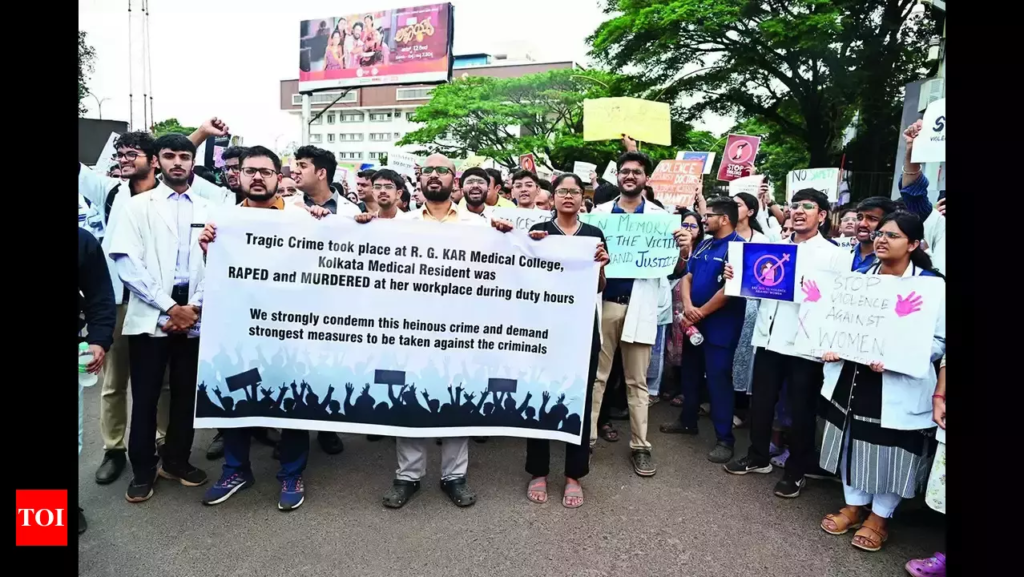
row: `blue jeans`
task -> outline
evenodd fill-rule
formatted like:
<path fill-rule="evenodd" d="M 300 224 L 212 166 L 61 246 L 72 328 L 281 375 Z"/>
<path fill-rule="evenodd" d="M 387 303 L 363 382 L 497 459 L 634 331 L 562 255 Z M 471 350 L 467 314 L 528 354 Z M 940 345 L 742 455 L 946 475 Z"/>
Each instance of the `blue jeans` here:
<path fill-rule="evenodd" d="M 667 325 L 659 325 L 657 329 L 656 341 L 652 348 L 651 358 L 647 372 L 647 380 L 648 392 L 650 396 L 658 396 L 660 391 L 660 385 L 663 373 L 664 363 L 665 338 Z"/>
<path fill-rule="evenodd" d="M 733 419 L 735 400 L 732 379 L 733 356 L 736 348 L 721 347 L 704 342 L 700 347 L 687 343 L 683 350 L 681 369 L 681 383 L 684 400 L 679 421 L 686 427 L 697 427 L 700 392 L 701 386 L 706 382 L 709 394 L 711 408 L 710 415 L 718 441 L 732 447 L 735 441 L 733 433 Z"/>
<path fill-rule="evenodd" d="M 301 475 L 306 467 L 309 453 L 309 431 L 301 430 L 283 429 L 279 446 L 280 460 L 280 469 L 276 477 L 280 481 Z M 249 428 L 223 429 L 225 463 L 222 470 L 226 474 L 245 472 L 251 472 L 249 456 L 252 433 Z"/>

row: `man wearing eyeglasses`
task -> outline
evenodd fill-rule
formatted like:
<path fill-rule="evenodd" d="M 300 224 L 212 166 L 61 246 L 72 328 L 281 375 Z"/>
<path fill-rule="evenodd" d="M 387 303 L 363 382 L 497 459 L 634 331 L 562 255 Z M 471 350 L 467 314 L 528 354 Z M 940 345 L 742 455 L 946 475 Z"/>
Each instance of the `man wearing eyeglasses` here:
<path fill-rule="evenodd" d="M 463 202 L 458 207 L 461 213 L 468 213 L 489 220 L 491 216 L 491 209 L 486 202 L 489 193 L 490 183 L 490 177 L 484 169 L 477 167 L 472 167 L 463 172 L 461 179 L 461 183 L 464 194 Z"/>
<path fill-rule="evenodd" d="M 726 464 L 725 471 L 741 476 L 750 473 L 766 474 L 772 471 L 769 452 L 775 408 L 783 382 L 787 383 L 787 397 L 792 420 L 789 437 L 791 454 L 786 462 L 784 477 L 775 485 L 774 494 L 785 499 L 798 497 L 805 482 L 805 475 L 817 471 L 814 446 L 817 402 L 823 382 L 823 365 L 820 359 L 798 354 L 793 348 L 798 331 L 804 330 L 799 316 L 800 304 L 763 298 L 760 303 L 752 341 L 755 351 L 750 414 L 750 430 L 751 444 L 747 454 Z M 793 194 L 790 205 L 793 234 L 779 242 L 783 244 L 800 244 L 798 257 L 803 267 L 846 273 L 850 270 L 850 253 L 823 237 L 819 229 L 828 219 L 829 202 L 826 194 L 814 189 L 802 189 Z M 723 272 L 726 279 L 732 278 L 733 270 L 728 264 Z"/>

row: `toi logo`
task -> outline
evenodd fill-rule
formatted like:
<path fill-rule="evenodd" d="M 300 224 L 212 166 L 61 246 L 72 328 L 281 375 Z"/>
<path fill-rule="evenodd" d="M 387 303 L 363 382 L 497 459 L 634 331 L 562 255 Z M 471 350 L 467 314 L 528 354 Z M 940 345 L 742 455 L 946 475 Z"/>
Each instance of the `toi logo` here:
<path fill-rule="evenodd" d="M 67 546 L 68 531 L 67 490 L 16 490 L 16 546 Z"/>

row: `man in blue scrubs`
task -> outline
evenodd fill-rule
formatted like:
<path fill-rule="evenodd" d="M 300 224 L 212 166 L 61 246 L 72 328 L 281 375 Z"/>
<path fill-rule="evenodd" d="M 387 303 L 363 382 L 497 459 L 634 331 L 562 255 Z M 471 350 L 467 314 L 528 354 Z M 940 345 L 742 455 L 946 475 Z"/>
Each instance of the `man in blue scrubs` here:
<path fill-rule="evenodd" d="M 856 239 L 859 243 L 853 247 L 852 252 L 853 256 L 852 261 L 851 272 L 866 272 L 876 261 L 871 235 L 876 229 L 882 218 L 897 209 L 896 203 L 891 199 L 879 196 L 867 198 L 858 205 L 856 210 L 857 216 Z"/>
<path fill-rule="evenodd" d="M 738 206 L 730 198 L 716 198 L 707 203 L 707 232 L 711 236 L 700 243 L 687 263 L 688 274 L 682 280 L 682 298 L 684 309 L 684 327 L 695 325 L 705 339 L 698 347 L 689 342 L 684 346 L 681 371 L 684 402 L 680 416 L 675 422 L 665 424 L 659 429 L 664 433 L 697 434 L 697 426 L 700 386 L 706 379 L 711 403 L 711 418 L 718 442 L 708 455 L 709 460 L 716 463 L 725 463 L 733 457 L 734 436 L 732 430 L 735 398 L 732 377 L 733 358 L 741 335 L 746 303 L 744 298 L 725 297 L 723 274 L 730 242 L 745 242 L 734 230 L 738 217 Z"/>

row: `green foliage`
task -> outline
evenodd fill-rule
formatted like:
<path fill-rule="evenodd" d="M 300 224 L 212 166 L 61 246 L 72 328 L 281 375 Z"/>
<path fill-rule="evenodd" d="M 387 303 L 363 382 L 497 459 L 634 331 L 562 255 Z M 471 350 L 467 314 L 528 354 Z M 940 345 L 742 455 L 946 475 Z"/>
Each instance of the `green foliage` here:
<path fill-rule="evenodd" d="M 583 140 L 583 101 L 592 98 L 634 95 L 637 88 L 634 82 L 618 75 L 599 71 L 556 70 L 517 78 L 467 77 L 436 88 L 429 103 L 417 109 L 413 121 L 424 124 L 421 128 L 409 133 L 396 144 L 422 146 L 419 154 L 441 153 L 453 158 L 464 158 L 474 154 L 490 158 L 510 169 L 518 166 L 520 154 L 536 154 L 538 164 L 550 170 L 570 171 L 575 160 L 604 166 L 621 152 L 621 143 L 614 141 L 587 142 Z M 689 125 L 673 121 L 672 134 L 674 147 L 686 146 Z M 676 148 L 644 145 L 643 151 L 656 160 L 674 157 Z"/>
<path fill-rule="evenodd" d="M 771 139 L 786 143 L 785 150 L 773 151 L 779 163 L 772 171 L 798 159 L 792 147 L 804 148 L 810 167 L 838 166 L 842 151 L 842 136 L 856 111 L 860 111 L 858 139 L 872 144 L 863 148 L 860 170 L 877 170 L 892 163 L 903 85 L 920 77 L 927 37 L 936 30 L 930 16 L 910 15 L 916 0 L 607 0 L 606 12 L 614 15 L 589 38 L 593 56 L 613 70 L 638 70 L 630 79 L 637 85 L 649 87 L 646 96 L 673 103 L 681 95 L 700 96 L 700 102 L 686 110 L 682 120 L 694 120 L 709 112 L 755 120 L 771 131 Z"/>
<path fill-rule="evenodd" d="M 79 66 L 78 77 L 78 112 L 80 117 L 84 116 L 88 110 L 83 101 L 90 93 L 87 86 L 89 75 L 94 73 L 95 51 L 86 41 L 86 33 L 82 31 L 78 31 L 78 62 Z"/>
<path fill-rule="evenodd" d="M 157 138 L 166 134 L 175 133 L 183 134 L 187 136 L 195 132 L 196 128 L 182 126 L 176 118 L 169 118 L 169 119 L 153 124 L 151 128 L 153 135 Z"/>

